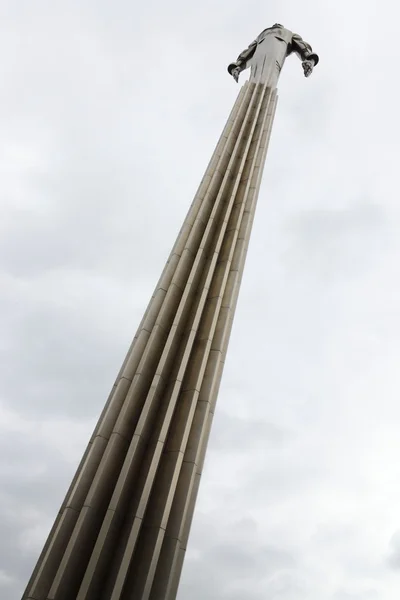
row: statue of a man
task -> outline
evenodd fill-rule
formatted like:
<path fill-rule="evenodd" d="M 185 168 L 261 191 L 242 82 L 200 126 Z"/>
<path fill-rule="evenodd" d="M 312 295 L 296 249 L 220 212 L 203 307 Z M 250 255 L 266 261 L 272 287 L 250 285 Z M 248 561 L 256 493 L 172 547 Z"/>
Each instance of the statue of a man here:
<path fill-rule="evenodd" d="M 237 83 L 241 72 L 251 66 L 251 72 L 250 81 L 266 83 L 272 87 L 276 87 L 281 70 L 285 61 L 286 57 L 294 52 L 301 58 L 305 77 L 309 77 L 319 61 L 318 55 L 313 52 L 311 46 L 307 43 L 297 34 L 293 33 L 280 24 L 274 24 L 273 26 L 264 30 L 248 48 L 241 53 L 236 61 L 228 66 L 228 70 Z"/>

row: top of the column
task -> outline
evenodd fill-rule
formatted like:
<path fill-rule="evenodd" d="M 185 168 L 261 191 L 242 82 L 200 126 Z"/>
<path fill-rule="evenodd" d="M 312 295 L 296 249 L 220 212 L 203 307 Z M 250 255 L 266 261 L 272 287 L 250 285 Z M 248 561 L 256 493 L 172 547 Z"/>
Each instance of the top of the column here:
<path fill-rule="evenodd" d="M 260 35 L 240 54 L 236 61 L 228 66 L 229 72 L 237 82 L 240 72 L 251 67 L 250 82 L 267 84 L 270 88 L 275 88 L 278 82 L 279 76 L 287 56 L 295 52 L 302 61 L 303 70 L 306 77 L 310 76 L 314 67 L 319 61 L 318 55 L 313 52 L 311 45 L 304 41 L 300 36 L 285 28 L 283 25 L 277 23 L 272 26 L 262 31 Z"/>

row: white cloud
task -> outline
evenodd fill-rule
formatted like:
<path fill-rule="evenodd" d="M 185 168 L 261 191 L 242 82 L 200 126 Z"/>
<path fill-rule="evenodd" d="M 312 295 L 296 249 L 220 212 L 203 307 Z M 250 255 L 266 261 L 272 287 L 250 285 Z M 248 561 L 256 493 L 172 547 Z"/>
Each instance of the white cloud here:
<path fill-rule="evenodd" d="M 280 83 L 280 100 L 226 368 L 179 598 L 230 600 L 393 600 L 398 597 L 399 521 L 399 341 L 400 327 L 398 161 L 398 64 L 397 31 L 400 9 L 389 0 L 322 3 L 311 0 L 271 2 L 207 1 L 198 4 L 152 0 L 139 7 L 125 0 L 109 2 L 39 0 L 31 6 L 8 3 L 1 8 L 0 191 L 0 317 L 1 321 L 0 414 L 0 592 L 10 600 L 19 597 L 166 258 L 238 90 L 226 74 L 226 65 L 267 25 L 278 20 L 303 35 L 322 57 L 314 76 L 305 82 L 296 58 L 289 59 Z"/>

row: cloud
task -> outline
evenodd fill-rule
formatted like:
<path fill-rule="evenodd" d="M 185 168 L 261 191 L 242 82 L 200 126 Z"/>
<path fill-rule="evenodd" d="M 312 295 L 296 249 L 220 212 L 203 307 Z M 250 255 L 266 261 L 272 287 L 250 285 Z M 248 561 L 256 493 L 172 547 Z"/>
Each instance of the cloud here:
<path fill-rule="evenodd" d="M 355 600 L 360 599 L 358 600 L 366 599 L 373 600 L 380 597 L 376 590 L 364 590 L 363 592 L 354 594 L 343 591 L 337 592 L 334 597 L 334 600 Z"/>
<path fill-rule="evenodd" d="M 0 517 L 0 527 L 3 541 L 0 545 L 0 563 L 2 567 L 0 574 L 0 591 L 4 597 L 17 597 L 21 590 L 21 586 L 32 566 L 32 560 L 40 551 L 45 537 L 51 525 L 55 510 L 61 503 L 67 480 L 71 477 L 85 445 L 92 423 L 50 418 L 45 416 L 38 418 L 22 416 L 17 412 L 0 404 L 0 475 L 1 481 L 0 504 L 2 509 Z"/>
<path fill-rule="evenodd" d="M 314 76 L 306 82 L 296 57 L 289 59 L 279 85 L 280 98 L 242 288 L 178 599 L 303 600 L 398 599 L 398 543 L 392 532 L 399 530 L 399 352 L 400 327 L 398 163 L 398 61 L 397 40 L 398 6 L 388 0 L 326 3 L 260 0 L 192 3 L 152 0 L 139 6 L 125 0 L 108 2 L 39 0 L 33 4 L 6 3 L 1 9 L 0 41 L 2 94 L 0 101 L 0 331 L 0 596 L 12 600 L 19 598 L 144 310 L 239 88 L 226 75 L 226 65 L 266 26 L 279 20 L 305 37 L 322 57 Z"/>
<path fill-rule="evenodd" d="M 400 532 L 396 532 L 393 536 L 390 542 L 390 552 L 387 558 L 387 563 L 390 567 L 396 571 L 400 569 Z"/>
<path fill-rule="evenodd" d="M 307 271 L 322 283 L 335 277 L 358 277 L 379 261 L 387 248 L 390 241 L 390 230 L 381 206 L 364 202 L 338 210 L 317 210 L 303 211 L 292 217 L 288 223 L 288 229 L 292 238 L 290 247 L 285 254 L 285 259 L 293 272 L 298 274 Z"/>
<path fill-rule="evenodd" d="M 264 544 L 260 538 L 256 522 L 251 519 L 242 519 L 232 523 L 229 529 L 220 529 L 217 533 L 212 546 L 208 545 L 206 531 L 211 524 L 206 517 L 200 516 L 203 534 L 198 540 L 196 552 L 189 550 L 187 571 L 189 575 L 183 584 L 180 593 L 183 597 L 189 596 L 200 600 L 202 594 L 206 594 L 211 599 L 222 597 L 231 600 L 239 599 L 244 594 L 252 600 L 257 600 L 267 593 L 267 598 L 272 597 L 271 593 L 278 594 L 280 590 L 291 591 L 295 583 L 290 574 L 292 570 L 296 568 L 296 561 L 290 553 L 276 546 Z M 207 578 L 203 577 L 207 572 Z"/>

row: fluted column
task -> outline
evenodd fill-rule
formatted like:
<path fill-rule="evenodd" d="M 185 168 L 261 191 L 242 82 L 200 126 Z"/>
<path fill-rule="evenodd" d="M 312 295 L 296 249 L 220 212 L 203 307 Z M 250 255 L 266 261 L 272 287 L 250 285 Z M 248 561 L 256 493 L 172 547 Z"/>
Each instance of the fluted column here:
<path fill-rule="evenodd" d="M 246 83 L 242 88 L 150 302 L 25 592 L 23 600 L 174 600 L 177 591 L 233 319 L 277 100 L 276 91 L 261 83 Z"/>

